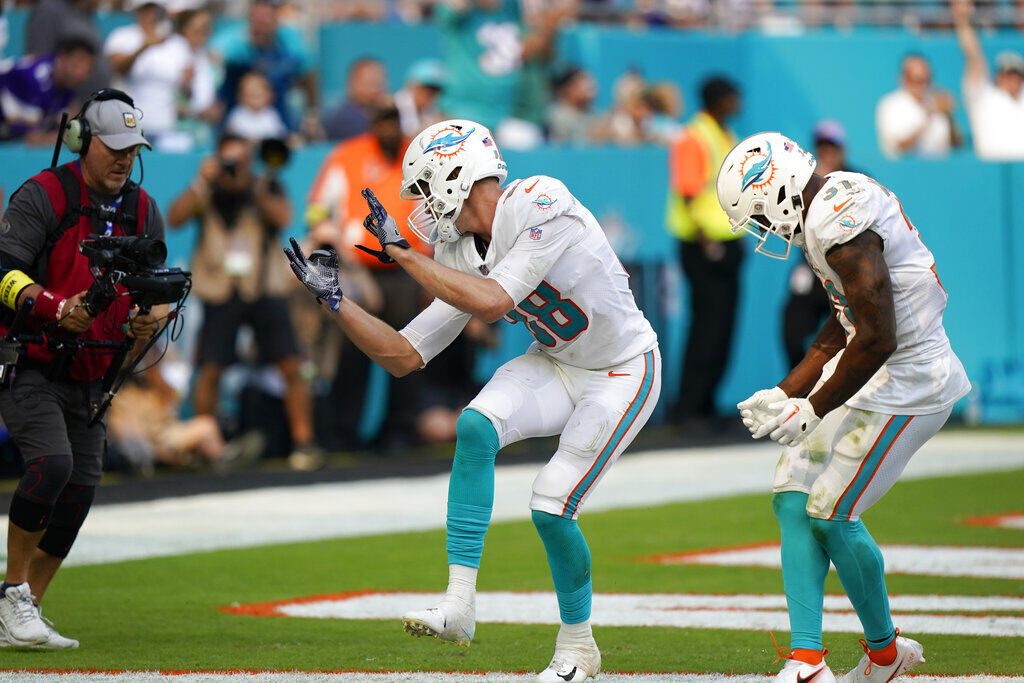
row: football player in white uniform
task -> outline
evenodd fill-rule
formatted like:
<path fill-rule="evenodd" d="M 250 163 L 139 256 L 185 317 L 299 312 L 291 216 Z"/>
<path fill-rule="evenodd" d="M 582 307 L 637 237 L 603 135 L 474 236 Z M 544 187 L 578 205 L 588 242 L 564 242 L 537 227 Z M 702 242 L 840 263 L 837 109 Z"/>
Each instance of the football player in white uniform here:
<path fill-rule="evenodd" d="M 891 488 L 914 453 L 947 421 L 954 403 L 969 391 L 970 383 L 943 330 L 942 319 L 948 296 L 936 273 L 935 260 L 892 192 L 863 174 L 844 172 L 816 175 L 814 157 L 779 133 L 760 133 L 739 143 L 726 158 L 718 176 L 718 197 L 736 232 L 746 230 L 759 239 L 755 251 L 784 260 L 793 244 L 799 246 L 833 302 L 835 313 L 820 330 L 803 360 L 774 388 L 761 390 L 737 406 L 755 439 L 766 435 L 786 447 L 775 471 L 773 507 L 781 528 L 783 577 L 791 625 L 791 649 L 777 681 L 829 683 L 836 679 L 823 661 L 822 612 L 825 579 L 831 560 L 863 626 L 865 656 L 844 682 L 888 681 L 924 661 L 921 644 L 899 635 L 891 620 L 881 553 L 859 517 Z"/>
<path fill-rule="evenodd" d="M 471 121 L 451 120 L 427 128 L 412 141 L 403 161 L 403 197 L 422 202 L 408 219 L 413 231 L 436 246 L 433 260 L 410 248 L 370 191 L 363 191 L 372 211 L 363 224 L 382 242 L 378 258 L 396 261 L 436 299 L 399 333 L 343 297 L 337 281 L 337 254 L 319 251 L 306 258 L 297 250 L 288 254 L 298 278 L 337 314 L 338 322 L 355 344 L 392 374 L 400 376 L 424 366 L 455 338 L 474 314 L 490 322 L 501 319 L 524 324 L 536 340 L 524 354 L 504 364 L 459 417 L 447 509 L 448 589 L 437 607 L 404 615 L 405 630 L 468 646 L 475 631 L 475 585 L 493 501 L 495 455 L 500 448 L 522 439 L 560 434 L 558 449 L 535 478 L 531 502 L 532 518 L 546 549 L 561 616 L 553 659 L 537 680 L 554 683 L 589 680 L 600 670 L 600 654 L 590 630 L 591 587 L 589 549 L 575 519 L 590 492 L 648 419 L 659 397 L 661 364 L 656 334 L 636 305 L 625 272 L 593 215 L 556 178 L 534 176 L 502 186 L 508 170 L 487 128 Z"/>

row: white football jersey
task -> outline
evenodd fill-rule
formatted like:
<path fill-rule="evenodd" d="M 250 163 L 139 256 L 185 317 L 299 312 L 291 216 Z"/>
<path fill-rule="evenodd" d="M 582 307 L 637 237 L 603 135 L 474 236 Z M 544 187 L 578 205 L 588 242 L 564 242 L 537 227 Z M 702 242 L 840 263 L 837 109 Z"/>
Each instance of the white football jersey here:
<path fill-rule="evenodd" d="M 827 176 L 825 186 L 816 194 L 809 207 L 804 226 L 804 250 L 809 263 L 828 293 L 839 321 L 847 332 L 847 344 L 858 329 L 847 305 L 843 285 L 826 260 L 826 253 L 833 247 L 846 242 L 866 230 L 872 230 L 883 239 L 883 257 L 889 269 L 896 317 L 897 349 L 878 371 L 846 404 L 855 408 L 899 415 L 929 414 L 943 410 L 968 393 L 970 385 L 962 364 L 952 350 L 942 324 L 942 319 L 948 296 L 938 277 L 933 255 L 923 243 L 917 230 L 904 214 L 897 197 L 876 181 L 860 173 L 834 172 Z M 830 377 L 841 357 L 841 352 L 825 366 L 821 382 Z"/>
<path fill-rule="evenodd" d="M 525 325 L 543 351 L 563 363 L 585 369 L 599 369 L 618 365 L 653 349 L 657 344 L 656 333 L 637 306 L 628 284 L 628 277 L 596 219 L 558 180 L 543 175 L 512 182 L 501 195 L 493 222 L 491 241 L 483 257 L 479 253 L 471 233 L 456 241 L 436 245 L 434 258 L 440 263 L 463 272 L 496 280 L 517 305 L 504 319 Z M 426 362 L 447 345 L 470 318 L 442 301 L 436 300 L 402 331 Z"/>

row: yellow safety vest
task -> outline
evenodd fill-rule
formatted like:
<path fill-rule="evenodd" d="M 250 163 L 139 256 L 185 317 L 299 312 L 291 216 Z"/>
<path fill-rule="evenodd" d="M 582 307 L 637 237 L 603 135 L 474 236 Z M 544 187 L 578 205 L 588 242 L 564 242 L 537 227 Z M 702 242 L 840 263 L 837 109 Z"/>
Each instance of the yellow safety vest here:
<path fill-rule="evenodd" d="M 724 130 L 707 112 L 699 111 L 687 126 L 683 134 L 693 136 L 707 152 L 708 162 L 706 184 L 701 193 L 687 202 L 673 188 L 669 187 L 666 221 L 669 230 L 676 238 L 689 242 L 696 241 L 698 225 L 707 238 L 716 241 L 728 241 L 740 238 L 743 233 L 733 234 L 726 213 L 721 209 L 717 196 L 717 176 L 724 159 L 738 141 L 730 131 Z"/>

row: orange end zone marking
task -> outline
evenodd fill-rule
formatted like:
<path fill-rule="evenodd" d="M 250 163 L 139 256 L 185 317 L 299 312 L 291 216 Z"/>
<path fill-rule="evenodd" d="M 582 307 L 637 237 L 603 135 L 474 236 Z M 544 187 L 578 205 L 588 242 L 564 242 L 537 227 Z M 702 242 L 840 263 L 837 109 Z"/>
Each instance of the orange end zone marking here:
<path fill-rule="evenodd" d="M 287 605 L 304 604 L 326 601 L 333 601 L 344 600 L 379 593 L 379 591 L 369 589 L 342 593 L 317 595 L 266 602 L 240 605 L 226 606 L 219 608 L 220 611 L 230 614 L 249 616 L 272 617 L 285 617 L 290 616 L 281 612 L 276 608 Z"/>
<path fill-rule="evenodd" d="M 1001 528 L 1013 528 L 1007 522 L 1019 519 L 1024 521 L 1024 510 L 1017 512 L 1010 512 L 992 515 L 975 516 L 964 519 L 963 523 L 970 526 L 992 527 Z"/>

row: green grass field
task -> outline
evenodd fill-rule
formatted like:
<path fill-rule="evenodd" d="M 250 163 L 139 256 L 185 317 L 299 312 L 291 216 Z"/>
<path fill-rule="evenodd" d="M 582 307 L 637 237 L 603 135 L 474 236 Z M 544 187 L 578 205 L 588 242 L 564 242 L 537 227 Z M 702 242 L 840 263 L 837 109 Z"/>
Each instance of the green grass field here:
<path fill-rule="evenodd" d="M 370 670 L 513 671 L 540 670 L 549 660 L 556 627 L 479 623 L 473 647 L 464 649 L 406 635 L 397 621 L 267 618 L 226 614 L 219 607 L 361 590 L 441 591 L 447 579 L 443 532 L 436 531 L 224 551 L 106 565 L 65 568 L 47 597 L 46 611 L 62 632 L 82 640 L 82 648 L 74 651 L 2 652 L 0 669 L 189 670 Z M 676 593 L 781 593 L 781 574 L 776 569 L 665 565 L 636 561 L 640 556 L 775 541 L 779 536 L 767 494 L 585 515 L 581 523 L 591 545 L 595 592 Z M 1024 547 L 1024 530 L 966 526 L 964 517 L 1024 511 L 1024 471 L 902 482 L 864 518 L 879 543 Z M 606 671 L 773 673 L 778 670 L 768 632 L 627 627 L 595 627 Z M 495 524 L 488 533 L 479 590 L 551 590 L 543 549 L 531 523 Z M 928 661 L 914 673 L 958 674 L 971 673 L 1024 674 L 1024 638 L 935 635 L 920 636 Z M 889 578 L 890 593 L 1024 596 L 1024 581 L 901 575 Z M 862 655 L 853 633 L 825 634 L 832 668 L 838 672 L 850 668 Z M 826 591 L 842 591 L 833 572 Z M 788 633 L 778 633 L 780 645 L 788 642 Z"/>

